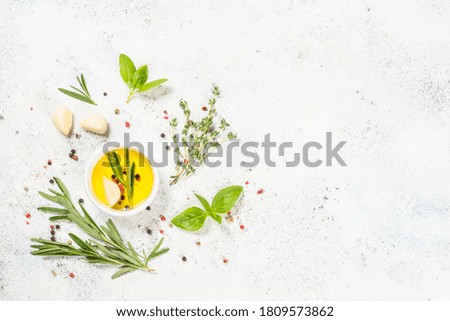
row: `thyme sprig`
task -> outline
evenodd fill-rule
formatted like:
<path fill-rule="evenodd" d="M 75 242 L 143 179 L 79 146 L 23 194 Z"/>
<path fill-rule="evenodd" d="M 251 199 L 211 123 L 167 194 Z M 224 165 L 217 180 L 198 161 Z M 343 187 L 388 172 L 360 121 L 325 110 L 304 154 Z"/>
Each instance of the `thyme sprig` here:
<path fill-rule="evenodd" d="M 197 122 L 191 119 L 191 111 L 187 102 L 183 99 L 180 100 L 179 105 L 185 117 L 185 121 L 181 131 L 181 133 L 177 133 L 178 122 L 177 118 L 173 118 L 170 123 L 172 131 L 172 138 L 175 148 L 176 174 L 171 177 L 170 185 L 176 184 L 182 176 L 187 176 L 195 172 L 196 167 L 200 166 L 213 150 L 219 147 L 224 142 L 235 139 L 237 135 L 230 131 L 225 137 L 219 139 L 222 133 L 230 126 L 224 118 L 221 118 L 219 124 L 215 124 L 215 117 L 217 113 L 215 105 L 217 99 L 220 95 L 219 87 L 214 86 L 212 90 L 212 97 L 208 100 L 209 108 L 207 115 Z"/>
<path fill-rule="evenodd" d="M 93 105 L 97 105 L 97 104 L 91 97 L 89 92 L 87 88 L 86 82 L 83 74 L 79 75 L 81 76 L 77 76 L 77 80 L 81 88 L 81 89 L 77 88 L 73 86 L 70 86 L 74 91 L 69 90 L 61 88 L 58 88 L 59 91 L 71 97 L 82 101 Z"/>
<path fill-rule="evenodd" d="M 39 192 L 40 195 L 48 200 L 58 204 L 63 208 L 55 207 L 40 207 L 37 209 L 47 213 L 57 214 L 49 219 L 53 221 L 66 220 L 74 223 L 92 238 L 85 240 L 69 232 L 69 236 L 78 247 L 69 244 L 38 238 L 31 239 L 35 244 L 30 245 L 34 249 L 31 253 L 32 255 L 45 256 L 70 256 L 83 257 L 88 263 L 106 264 L 120 267 L 112 276 L 112 280 L 125 274 L 139 269 L 151 272 L 155 270 L 147 266 L 148 262 L 160 255 L 166 253 L 169 249 L 160 249 L 164 239 L 163 237 L 148 255 L 144 252 L 138 253 L 134 248 L 130 242 L 125 242 L 121 236 L 117 228 L 111 219 L 106 220 L 106 226 L 99 226 L 91 217 L 81 203 L 79 204 L 83 213 L 81 213 L 77 210 L 71 200 L 67 188 L 59 178 L 53 177 L 61 192 L 50 189 L 51 194 Z"/>

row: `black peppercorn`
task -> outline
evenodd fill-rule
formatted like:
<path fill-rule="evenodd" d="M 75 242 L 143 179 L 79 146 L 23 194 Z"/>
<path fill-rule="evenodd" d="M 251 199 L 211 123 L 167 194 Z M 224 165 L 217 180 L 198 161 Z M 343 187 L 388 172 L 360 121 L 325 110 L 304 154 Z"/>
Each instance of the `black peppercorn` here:
<path fill-rule="evenodd" d="M 71 153 L 74 154 L 76 154 L 76 150 L 75 149 L 71 149 Z"/>
<path fill-rule="evenodd" d="M 57 224 L 55 227 L 57 228 L 55 229 L 60 229 L 60 225 Z"/>
<path fill-rule="evenodd" d="M 55 235 L 55 231 L 53 230 L 51 230 L 50 233 L 51 235 Z"/>
<path fill-rule="evenodd" d="M 56 240 L 55 236 L 53 236 L 49 239 L 51 239 L 51 241 L 55 242 Z"/>
<path fill-rule="evenodd" d="M 185 262 L 187 259 L 184 255 L 182 258 L 182 262 L 183 260 Z"/>
<path fill-rule="evenodd" d="M 126 197 L 122 194 L 120 198 L 122 200 L 126 199 L 124 198 Z"/>
<path fill-rule="evenodd" d="M 165 138 L 165 134 L 163 133 L 160 134 L 161 138 Z"/>
<path fill-rule="evenodd" d="M 148 211 L 150 211 L 151 207 L 149 206 L 147 206 L 146 209 Z"/>
<path fill-rule="evenodd" d="M 168 145 L 167 144 L 165 148 L 167 149 L 165 150 L 170 150 L 170 146 Z"/>
<path fill-rule="evenodd" d="M 54 181 L 55 180 L 51 179 L 48 181 L 52 184 L 54 184 Z"/>
<path fill-rule="evenodd" d="M 84 203 L 84 201 L 81 197 L 78 201 L 80 204 Z"/>
<path fill-rule="evenodd" d="M 152 233 L 153 232 L 149 229 L 146 230 L 147 234 L 151 235 Z"/>
<path fill-rule="evenodd" d="M 71 158 L 75 155 L 73 153 L 69 153 L 69 157 Z"/>

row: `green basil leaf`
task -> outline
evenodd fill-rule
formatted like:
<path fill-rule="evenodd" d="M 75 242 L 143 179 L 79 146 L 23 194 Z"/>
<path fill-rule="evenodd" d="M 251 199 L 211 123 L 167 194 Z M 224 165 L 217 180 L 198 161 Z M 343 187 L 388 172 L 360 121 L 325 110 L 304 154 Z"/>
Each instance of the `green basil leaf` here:
<path fill-rule="evenodd" d="M 205 198 L 198 194 L 197 194 L 193 193 L 200 202 L 207 212 L 208 212 L 212 211 L 211 207 L 209 203 Z"/>
<path fill-rule="evenodd" d="M 166 82 L 169 79 L 162 78 L 164 79 L 159 79 L 149 82 L 145 84 L 141 87 L 140 86 L 139 92 L 144 92 L 150 89 L 158 86 Z"/>
<path fill-rule="evenodd" d="M 120 74 L 122 77 L 123 81 L 127 84 L 130 82 L 133 77 L 134 72 L 136 71 L 136 67 L 134 65 L 133 61 L 127 55 L 123 54 L 122 53 L 119 57 Z"/>
<path fill-rule="evenodd" d="M 207 216 L 207 213 L 201 209 L 197 207 L 190 207 L 175 217 L 171 221 L 174 225 L 182 229 L 189 231 L 197 231 L 203 226 Z"/>
<path fill-rule="evenodd" d="M 132 83 L 132 88 L 134 89 L 139 88 L 143 85 L 144 85 L 148 78 L 148 69 L 147 65 L 145 65 L 141 67 L 134 72 L 131 83 Z"/>
<path fill-rule="evenodd" d="M 243 189 L 243 186 L 229 186 L 219 191 L 215 196 L 212 202 L 212 210 L 217 213 L 226 213 L 231 210 L 235 203 L 239 197 Z"/>
<path fill-rule="evenodd" d="M 212 217 L 218 224 L 221 224 L 222 222 L 222 217 L 216 213 L 212 212 L 208 212 L 208 215 Z"/>

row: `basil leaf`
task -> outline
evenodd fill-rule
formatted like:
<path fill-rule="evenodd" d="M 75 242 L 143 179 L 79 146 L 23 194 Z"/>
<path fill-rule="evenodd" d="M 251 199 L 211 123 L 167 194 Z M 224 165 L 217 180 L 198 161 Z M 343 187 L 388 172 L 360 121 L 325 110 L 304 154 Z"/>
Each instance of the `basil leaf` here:
<path fill-rule="evenodd" d="M 149 82 L 145 84 L 141 87 L 140 86 L 139 92 L 144 92 L 150 89 L 158 86 L 162 84 L 163 83 L 164 83 L 169 79 L 162 78 L 164 79 L 159 79 Z"/>
<path fill-rule="evenodd" d="M 197 231 L 203 226 L 207 216 L 207 213 L 201 209 L 197 207 L 190 207 L 175 217 L 171 221 L 174 225 L 182 229 L 189 231 Z"/>
<path fill-rule="evenodd" d="M 119 57 L 120 73 L 122 78 L 124 82 L 128 84 L 129 80 L 130 82 L 136 70 L 136 68 L 134 64 L 130 58 L 126 55 L 122 53 Z"/>
<path fill-rule="evenodd" d="M 211 212 L 212 210 L 210 205 L 207 200 L 203 197 L 201 195 L 197 194 L 193 193 L 200 202 L 207 212 Z"/>
<path fill-rule="evenodd" d="M 139 88 L 143 85 L 144 85 L 148 78 L 148 68 L 146 64 L 135 71 L 132 78 L 132 85 L 133 89 Z"/>
<path fill-rule="evenodd" d="M 212 202 L 212 210 L 217 213 L 226 213 L 231 210 L 235 203 L 239 197 L 243 189 L 243 186 L 229 186 L 219 191 L 215 196 Z"/>
<path fill-rule="evenodd" d="M 223 223 L 222 222 L 222 217 L 216 213 L 214 212 L 209 212 L 208 214 L 219 224 Z"/>

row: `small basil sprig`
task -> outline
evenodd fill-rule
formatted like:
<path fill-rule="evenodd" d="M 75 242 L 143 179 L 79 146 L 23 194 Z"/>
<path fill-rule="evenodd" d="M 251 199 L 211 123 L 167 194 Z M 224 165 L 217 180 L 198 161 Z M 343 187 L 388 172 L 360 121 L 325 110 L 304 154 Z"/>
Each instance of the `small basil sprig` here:
<path fill-rule="evenodd" d="M 161 84 L 169 80 L 164 78 L 148 82 L 148 69 L 147 65 L 141 66 L 137 70 L 132 60 L 125 54 L 121 54 L 119 57 L 120 73 L 123 80 L 129 87 L 129 95 L 126 102 L 129 103 L 133 95 L 140 92 L 144 92 Z"/>
<path fill-rule="evenodd" d="M 214 197 L 211 204 L 203 197 L 197 194 L 194 194 L 202 205 L 204 209 L 195 206 L 187 209 L 172 219 L 171 221 L 175 226 L 188 231 L 196 231 L 202 228 L 207 217 L 209 216 L 215 220 L 218 224 L 222 224 L 222 219 L 221 214 L 225 214 L 232 209 L 242 192 L 243 188 L 242 186 L 229 186 L 219 191 Z"/>

